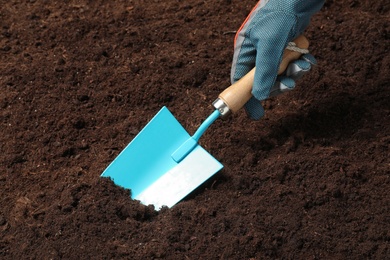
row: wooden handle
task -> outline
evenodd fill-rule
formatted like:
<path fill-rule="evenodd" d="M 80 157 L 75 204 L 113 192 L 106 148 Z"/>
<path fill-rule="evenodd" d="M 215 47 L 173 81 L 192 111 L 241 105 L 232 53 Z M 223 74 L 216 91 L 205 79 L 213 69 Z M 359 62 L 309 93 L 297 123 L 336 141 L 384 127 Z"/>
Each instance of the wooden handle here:
<path fill-rule="evenodd" d="M 219 98 L 226 104 L 230 111 L 234 113 L 241 109 L 245 104 L 252 96 L 251 92 L 254 80 L 255 68 L 254 68 L 249 72 L 242 78 L 220 93 Z M 279 75 L 285 71 L 289 63 L 297 59 L 301 56 L 301 53 L 289 50 L 285 50 L 282 61 L 279 68 L 278 75 Z M 309 42 L 305 36 L 302 35 L 294 40 L 294 41 L 298 48 L 307 49 L 309 46 Z"/>

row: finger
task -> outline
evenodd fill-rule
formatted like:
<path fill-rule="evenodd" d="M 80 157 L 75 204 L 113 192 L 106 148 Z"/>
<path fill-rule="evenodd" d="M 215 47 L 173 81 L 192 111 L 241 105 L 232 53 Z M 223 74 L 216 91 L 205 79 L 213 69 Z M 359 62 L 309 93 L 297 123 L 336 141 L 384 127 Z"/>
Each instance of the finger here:
<path fill-rule="evenodd" d="M 317 61 L 313 55 L 309 53 L 305 54 L 301 57 L 301 58 L 307 61 L 311 64 L 313 65 L 317 65 Z"/>
<path fill-rule="evenodd" d="M 285 75 L 292 78 L 292 79 L 297 80 L 301 78 L 304 74 L 311 70 L 312 66 L 317 64 L 317 62 L 313 55 L 309 54 L 304 54 L 306 55 L 301 56 L 301 58 L 290 63 L 286 70 L 287 71 L 283 74 Z"/>
<path fill-rule="evenodd" d="M 284 75 L 292 78 L 295 80 L 299 79 L 307 72 L 311 69 L 311 63 L 304 59 L 300 59 L 295 61 L 294 61 L 289 64 Z"/>
<path fill-rule="evenodd" d="M 264 19 L 260 19 L 258 23 L 253 28 L 251 34 L 256 35 L 254 45 L 258 46 L 256 56 L 256 69 L 252 94 L 259 100 L 263 100 L 268 97 L 276 79 L 278 70 L 280 65 L 285 48 L 291 37 L 290 33 L 294 25 L 294 16 L 289 19 L 285 19 L 287 14 L 276 11 L 274 12 L 264 14 Z"/>
<path fill-rule="evenodd" d="M 260 101 L 253 97 L 244 105 L 244 106 L 250 118 L 255 119 L 253 120 L 258 120 L 263 117 L 265 113 L 264 110 L 264 109 L 261 104 Z"/>
<path fill-rule="evenodd" d="M 270 93 L 270 97 L 273 97 L 285 92 L 293 90 L 295 87 L 295 80 L 292 78 L 285 76 L 279 76 L 271 89 Z"/>
<path fill-rule="evenodd" d="M 280 90 L 283 92 L 289 91 L 295 88 L 295 82 L 292 78 L 284 76 L 280 76 L 277 81 L 280 85 Z"/>
<path fill-rule="evenodd" d="M 256 50 L 254 46 L 249 39 L 245 38 L 243 41 L 240 45 L 236 46 L 235 47 L 232 66 L 231 71 L 231 82 L 232 84 L 240 79 L 244 76 L 254 67 L 255 67 L 256 57 Z"/>

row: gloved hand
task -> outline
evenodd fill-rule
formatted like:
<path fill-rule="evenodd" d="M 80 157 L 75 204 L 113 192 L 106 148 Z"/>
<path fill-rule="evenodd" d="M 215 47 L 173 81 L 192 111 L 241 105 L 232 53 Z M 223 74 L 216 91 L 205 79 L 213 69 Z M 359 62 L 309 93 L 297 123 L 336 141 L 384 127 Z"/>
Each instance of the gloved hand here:
<path fill-rule="evenodd" d="M 245 21 L 237 33 L 235 40 L 235 46 L 231 74 L 231 81 L 234 83 L 248 73 L 252 68 L 256 66 L 254 81 L 252 92 L 253 97 L 246 103 L 245 107 L 250 117 L 256 120 L 260 119 L 264 114 L 264 110 L 260 102 L 270 96 L 274 96 L 286 91 L 293 89 L 295 86 L 295 81 L 311 68 L 311 65 L 317 63 L 312 55 L 308 54 L 303 55 L 300 59 L 293 62 L 289 65 L 285 73 L 281 76 L 277 77 L 278 68 L 281 62 L 284 51 L 288 43 L 303 33 L 310 21 L 311 16 L 320 10 L 325 0 L 261 0 L 254 8 Z"/>

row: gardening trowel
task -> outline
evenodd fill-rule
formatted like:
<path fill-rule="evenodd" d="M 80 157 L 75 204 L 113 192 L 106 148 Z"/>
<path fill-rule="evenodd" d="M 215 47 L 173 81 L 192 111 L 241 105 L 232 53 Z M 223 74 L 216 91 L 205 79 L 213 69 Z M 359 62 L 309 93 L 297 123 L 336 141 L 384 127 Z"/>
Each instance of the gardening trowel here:
<path fill-rule="evenodd" d="M 214 103 L 215 110 L 200 126 L 196 132 L 191 137 L 166 107 L 162 108 L 131 142 L 104 171 L 101 176 L 111 178 L 115 184 L 131 190 L 131 197 L 146 205 L 153 204 L 157 210 L 164 206 L 170 207 L 176 204 L 197 187 L 221 169 L 223 165 L 198 144 L 199 139 L 211 124 L 220 117 L 224 117 L 241 109 L 252 96 L 251 91 L 253 83 L 255 68 L 241 79 L 223 91 Z M 297 52 L 286 50 L 279 70 L 279 75 L 283 72 L 291 61 L 299 58 L 301 54 Z M 300 48 L 308 49 L 308 41 L 304 36 L 300 36 L 294 42 Z"/>

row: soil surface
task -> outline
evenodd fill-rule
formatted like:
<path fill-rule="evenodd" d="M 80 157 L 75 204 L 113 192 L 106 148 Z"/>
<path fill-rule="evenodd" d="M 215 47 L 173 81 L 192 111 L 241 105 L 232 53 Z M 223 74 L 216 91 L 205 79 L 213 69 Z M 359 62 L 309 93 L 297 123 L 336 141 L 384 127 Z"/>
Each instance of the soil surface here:
<path fill-rule="evenodd" d="M 225 165 L 223 169 L 176 206 L 158 211 L 130 198 L 130 192 L 99 176 L 107 166 L 147 123 L 162 106 L 167 106 L 189 133 L 193 133 L 199 125 L 213 110 L 211 103 L 229 83 L 234 33 L 257 1 L 219 0 L 153 0 L 102 0 L 96 1 L 2 0 L 0 6 L 0 143 L 0 259 L 320 259 L 388 259 L 390 252 L 390 172 L 389 149 L 390 142 L 389 37 L 389 1 L 351 0 L 329 1 L 314 18 L 306 33 L 311 43 L 310 51 L 318 58 L 318 65 L 297 84 L 296 91 L 265 101 L 266 115 L 261 121 L 251 121 L 242 110 L 226 120 L 217 120 L 200 140 L 201 145 Z"/>

